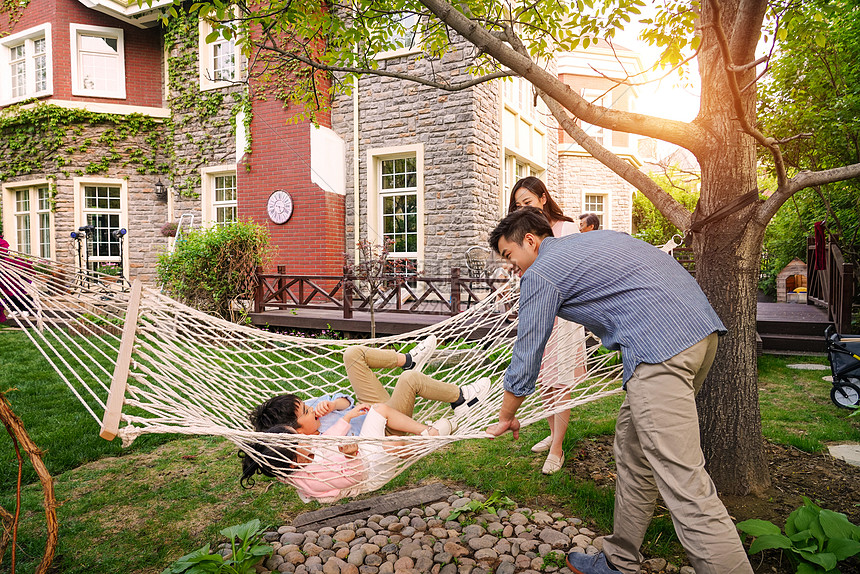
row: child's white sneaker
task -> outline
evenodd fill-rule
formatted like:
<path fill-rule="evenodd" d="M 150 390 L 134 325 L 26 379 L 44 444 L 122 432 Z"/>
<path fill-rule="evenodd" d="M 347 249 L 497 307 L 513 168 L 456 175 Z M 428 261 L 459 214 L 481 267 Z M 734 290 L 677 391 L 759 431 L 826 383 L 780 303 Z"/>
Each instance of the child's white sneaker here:
<path fill-rule="evenodd" d="M 430 425 L 430 429 L 426 429 L 420 433 L 424 436 L 436 436 L 434 435 L 430 435 L 429 430 L 434 429 L 438 431 L 438 436 L 448 436 L 452 434 L 455 428 L 453 423 L 450 419 L 442 417 Z"/>
<path fill-rule="evenodd" d="M 435 350 L 437 346 L 437 339 L 434 335 L 430 335 L 421 342 L 409 352 L 412 358 L 414 365 L 411 370 L 420 371 L 426 363 L 429 358 Z"/>
<path fill-rule="evenodd" d="M 475 382 L 461 388 L 464 400 L 462 404 L 454 408 L 454 413 L 456 418 L 464 418 L 470 409 L 486 399 L 489 393 L 491 385 L 491 381 L 489 377 L 483 377 Z"/>

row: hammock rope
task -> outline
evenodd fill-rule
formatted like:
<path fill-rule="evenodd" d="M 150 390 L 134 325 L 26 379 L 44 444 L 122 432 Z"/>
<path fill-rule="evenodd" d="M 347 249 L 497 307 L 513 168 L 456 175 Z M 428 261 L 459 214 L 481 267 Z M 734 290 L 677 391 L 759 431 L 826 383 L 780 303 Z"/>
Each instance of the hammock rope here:
<path fill-rule="evenodd" d="M 255 461 L 268 467 L 278 479 L 291 484 L 312 470 L 328 465 L 339 468 L 326 481 L 338 492 L 315 498 L 326 502 L 378 488 L 425 455 L 458 440 L 486 437 L 485 428 L 496 421 L 503 396 L 502 376 L 509 363 L 517 325 L 518 283 L 513 280 L 468 309 L 437 324 L 404 334 L 368 340 L 324 340 L 289 336 L 236 324 L 203 313 L 137 283 L 130 289 L 110 277 L 57 262 L 5 250 L 0 256 L 0 306 L 17 320 L 26 334 L 97 423 L 103 426 L 113 411 L 116 418 L 116 429 L 103 428 L 102 435 L 109 439 L 115 433 L 126 447 L 144 433 L 170 433 L 219 436 L 231 441 Z M 339 392 L 354 397 L 341 356 L 347 347 L 356 343 L 406 352 L 432 333 L 440 343 L 424 369 L 425 375 L 463 387 L 487 376 L 493 382 L 488 396 L 456 421 L 457 429 L 449 436 L 395 436 L 378 438 L 254 432 L 247 415 L 256 406 L 275 395 L 292 393 L 304 400 Z M 620 368 L 613 353 L 599 353 L 598 339 L 577 328 L 555 328 L 546 349 L 538 391 L 528 397 L 517 413 L 523 426 L 620 391 Z M 449 405 L 417 397 L 413 419 L 425 424 L 453 415 Z M 382 385 L 390 392 L 401 370 L 375 371 Z M 344 465 L 339 448 L 356 445 L 360 453 Z M 313 461 L 292 463 L 295 454 L 314 451 Z M 553 388 L 553 397 L 542 391 Z"/>

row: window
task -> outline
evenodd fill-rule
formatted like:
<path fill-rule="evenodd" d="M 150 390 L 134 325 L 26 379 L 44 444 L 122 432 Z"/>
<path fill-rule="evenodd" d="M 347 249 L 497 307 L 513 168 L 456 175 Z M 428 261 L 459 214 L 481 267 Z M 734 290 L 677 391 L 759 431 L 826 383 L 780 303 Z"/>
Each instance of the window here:
<path fill-rule="evenodd" d="M 237 50 L 235 38 L 236 30 L 228 40 L 220 33 L 212 39 L 213 28 L 211 24 L 201 20 L 199 24 L 199 73 L 201 89 L 210 89 L 227 86 L 241 77 L 240 56 Z M 211 38 L 208 43 L 206 37 Z"/>
<path fill-rule="evenodd" d="M 389 253 L 390 269 L 398 274 L 413 275 L 423 266 L 424 226 L 423 143 L 384 148 L 368 149 L 367 154 L 368 175 L 367 224 L 366 236 L 372 241 L 381 244 L 386 241 L 390 241 Z"/>
<path fill-rule="evenodd" d="M 5 104 L 39 96 L 50 95 L 52 88 L 49 53 L 50 25 L 46 25 L 26 30 L 0 40 L 0 62 L 2 69 L 0 76 L 2 91 L 0 98 Z"/>
<path fill-rule="evenodd" d="M 400 57 L 420 51 L 421 35 L 420 19 L 418 14 L 411 13 L 402 15 L 399 21 L 399 26 L 392 25 L 381 32 L 388 36 L 389 40 L 398 46 L 388 51 L 382 52 L 377 55 L 377 59 L 383 59 L 395 57 Z"/>
<path fill-rule="evenodd" d="M 586 193 L 584 197 L 584 213 L 594 213 L 599 219 L 601 230 L 606 228 L 604 215 L 607 213 L 607 198 L 605 195 L 591 194 Z"/>
<path fill-rule="evenodd" d="M 215 214 L 215 220 L 217 224 L 221 225 L 233 223 L 238 220 L 237 205 L 237 196 L 236 177 L 234 173 L 233 175 L 223 175 L 215 176 L 215 198 L 214 202 Z"/>
<path fill-rule="evenodd" d="M 120 261 L 120 240 L 112 233 L 121 229 L 122 205 L 122 191 L 119 186 L 103 185 L 83 185 L 83 208 L 82 212 L 84 225 L 93 226 L 93 232 L 89 235 L 87 243 L 90 265 L 93 270 L 97 270 L 105 263 Z"/>
<path fill-rule="evenodd" d="M 29 189 L 25 189 L 16 191 L 15 210 L 16 232 L 17 246 L 19 251 L 28 254 L 32 254 L 32 248 L 30 236 L 31 234 L 31 217 L 30 210 Z"/>
<path fill-rule="evenodd" d="M 38 184 L 30 186 L 7 189 L 4 196 L 11 206 L 9 212 L 11 216 L 6 221 L 7 229 L 11 226 L 12 232 L 8 238 L 13 249 L 27 254 L 34 255 L 44 258 L 51 258 L 54 252 L 53 243 L 51 204 L 51 196 L 47 184 Z"/>
<path fill-rule="evenodd" d="M 236 167 L 233 163 L 228 165 L 212 166 L 201 169 L 201 212 L 204 225 L 212 224 L 221 225 L 229 224 L 238 221 L 238 191 Z"/>
<path fill-rule="evenodd" d="M 383 239 L 393 242 L 390 250 L 392 258 L 401 259 L 417 255 L 418 242 L 417 178 L 416 157 L 381 160 L 380 211 L 382 219 Z"/>
<path fill-rule="evenodd" d="M 125 99 L 124 35 L 122 29 L 71 24 L 71 36 L 73 49 L 72 60 L 72 91 L 73 95 L 117 98 Z"/>

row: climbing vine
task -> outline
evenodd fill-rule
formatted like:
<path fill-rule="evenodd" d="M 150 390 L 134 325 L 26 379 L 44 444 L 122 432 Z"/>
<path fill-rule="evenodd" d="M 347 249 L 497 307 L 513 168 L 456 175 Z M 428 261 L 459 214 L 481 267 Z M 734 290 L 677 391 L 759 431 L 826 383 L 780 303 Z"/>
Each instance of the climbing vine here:
<path fill-rule="evenodd" d="M 167 161 L 169 144 L 165 139 L 164 121 L 139 114 L 119 115 L 93 112 L 81 109 L 71 109 L 36 101 L 31 101 L 7 107 L 0 114 L 0 180 L 7 181 L 12 178 L 25 175 L 44 174 L 54 182 L 59 174 L 65 177 L 105 173 L 113 166 L 131 167 L 138 174 L 162 173 L 170 167 L 165 163 L 156 161 L 157 156 Z M 56 195 L 56 183 L 51 184 L 52 195 Z"/>
<path fill-rule="evenodd" d="M 229 87 L 202 91 L 199 80 L 198 43 L 198 18 L 178 10 L 176 16 L 163 20 L 165 45 L 169 55 L 168 95 L 173 115 L 171 127 L 171 138 L 174 143 L 172 161 L 173 169 L 171 175 L 175 187 L 183 197 L 198 197 L 201 188 L 200 167 L 216 163 L 226 163 L 237 151 L 229 143 L 234 140 L 236 133 L 236 117 L 243 112 L 246 139 L 245 152 L 250 153 L 250 141 L 251 103 L 246 86 L 241 82 Z"/>

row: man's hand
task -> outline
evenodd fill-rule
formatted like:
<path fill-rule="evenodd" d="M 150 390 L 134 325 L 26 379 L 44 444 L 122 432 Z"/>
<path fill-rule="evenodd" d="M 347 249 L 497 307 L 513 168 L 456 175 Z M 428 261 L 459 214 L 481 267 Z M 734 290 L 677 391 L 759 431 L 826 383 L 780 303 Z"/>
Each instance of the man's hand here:
<path fill-rule="evenodd" d="M 515 417 L 509 420 L 501 421 L 485 429 L 487 433 L 496 437 L 501 435 L 510 430 L 512 433 L 516 441 L 519 437 L 520 422 Z"/>

